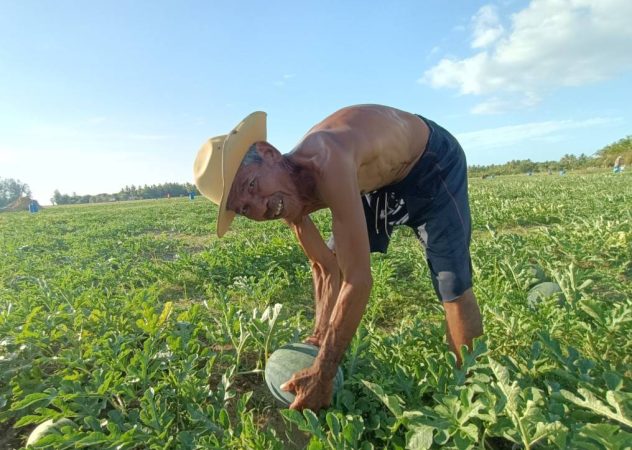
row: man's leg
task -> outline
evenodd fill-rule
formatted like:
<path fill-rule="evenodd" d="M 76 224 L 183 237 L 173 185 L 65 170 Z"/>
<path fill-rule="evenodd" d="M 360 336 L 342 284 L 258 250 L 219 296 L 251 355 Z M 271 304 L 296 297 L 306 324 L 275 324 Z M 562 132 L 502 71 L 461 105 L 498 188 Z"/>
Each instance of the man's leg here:
<path fill-rule="evenodd" d="M 434 288 L 445 309 L 447 340 L 451 350 L 456 354 L 458 365 L 462 362 L 460 347 L 464 345 L 471 349 L 473 339 L 482 335 L 483 329 L 480 311 L 472 290 L 472 269 L 469 249 L 471 237 L 471 220 L 468 195 L 467 166 L 465 154 L 455 137 L 442 127 L 431 121 L 423 119 L 432 131 L 426 149 L 420 161 L 417 173 L 417 191 L 410 192 L 406 201 L 411 220 L 408 225 L 414 228 L 418 238 L 425 250 Z"/>
<path fill-rule="evenodd" d="M 455 300 L 443 303 L 446 315 L 446 330 L 447 340 L 451 351 L 455 353 L 457 357 L 457 363 L 460 367 L 462 360 L 460 350 L 462 345 L 466 345 L 471 351 L 473 338 L 483 335 L 483 328 L 481 314 L 475 297 L 471 287 Z"/>

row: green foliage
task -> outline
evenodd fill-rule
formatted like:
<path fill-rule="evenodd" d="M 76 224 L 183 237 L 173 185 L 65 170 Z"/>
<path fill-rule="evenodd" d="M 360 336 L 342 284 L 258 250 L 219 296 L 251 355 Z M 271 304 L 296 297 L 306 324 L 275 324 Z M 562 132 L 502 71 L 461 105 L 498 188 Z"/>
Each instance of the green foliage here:
<path fill-rule="evenodd" d="M 29 197 L 31 193 L 29 186 L 21 181 L 10 178 L 4 179 L 0 177 L 0 208 L 4 208 L 23 196 Z"/>
<path fill-rule="evenodd" d="M 598 151 L 596 155 L 600 161 L 602 166 L 611 167 L 618 156 L 623 156 L 623 164 L 632 164 L 632 136 L 627 136 L 614 143 L 611 144 Z"/>
<path fill-rule="evenodd" d="M 137 200 L 144 199 L 156 199 L 170 197 L 181 197 L 188 196 L 190 192 L 194 192 L 198 196 L 200 191 L 191 183 L 162 183 L 164 184 L 137 186 L 125 186 L 120 192 L 111 194 L 104 193 L 93 195 L 62 194 L 59 190 L 55 190 L 52 198 L 50 199 L 52 204 L 61 205 L 95 203 L 99 203 L 115 201 Z"/>
<path fill-rule="evenodd" d="M 558 161 L 550 161 L 536 162 L 529 160 L 512 160 L 502 164 L 480 165 L 473 165 L 468 168 L 469 175 L 473 177 L 482 177 L 486 178 L 490 176 L 501 175 L 512 175 L 532 173 L 553 173 L 557 174 L 560 170 L 582 170 L 602 168 L 611 168 L 618 156 L 622 156 L 624 165 L 632 163 L 632 136 L 627 136 L 614 143 L 610 144 L 599 150 L 595 154 L 591 156 L 583 154 L 577 156 L 573 154 L 566 154 Z"/>
<path fill-rule="evenodd" d="M 281 222 L 257 223 L 236 219 L 235 230 L 219 241 L 213 234 L 216 211 L 209 201 L 181 199 L 48 208 L 35 216 L 24 212 L 0 216 L 0 446 L 19 449 L 35 426 L 49 419 L 70 418 L 76 426 L 64 426 L 39 441 L 38 448 L 169 449 L 420 449 L 431 448 L 464 449 L 550 448 L 627 449 L 632 441 L 632 340 L 632 216 L 625 203 L 632 195 L 630 175 L 515 177 L 471 181 L 473 285 L 484 315 L 485 335 L 465 357 L 460 369 L 446 347 L 442 308 L 435 297 L 422 249 L 410 230 L 396 231 L 388 255 L 372 255 L 374 286 L 367 311 L 342 363 L 345 381 L 329 409 L 317 412 L 278 410 L 261 375 L 271 350 L 306 337 L 311 330 L 313 314 L 309 264 Z M 533 309 L 527 302 L 529 287 L 543 278 L 560 285 L 565 301 L 545 297 Z M 330 232 L 329 215 L 320 212 L 313 218 L 326 236 Z"/>

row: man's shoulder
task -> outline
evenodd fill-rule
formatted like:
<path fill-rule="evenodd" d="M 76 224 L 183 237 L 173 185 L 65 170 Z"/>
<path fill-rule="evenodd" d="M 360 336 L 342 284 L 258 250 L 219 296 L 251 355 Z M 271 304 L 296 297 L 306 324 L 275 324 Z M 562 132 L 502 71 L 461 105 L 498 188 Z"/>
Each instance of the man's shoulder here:
<path fill-rule="evenodd" d="M 353 145 L 348 141 L 344 135 L 334 130 L 329 130 L 316 130 L 307 134 L 291 153 L 293 160 L 302 166 L 316 173 L 324 173 L 333 166 L 345 166 L 353 160 Z"/>

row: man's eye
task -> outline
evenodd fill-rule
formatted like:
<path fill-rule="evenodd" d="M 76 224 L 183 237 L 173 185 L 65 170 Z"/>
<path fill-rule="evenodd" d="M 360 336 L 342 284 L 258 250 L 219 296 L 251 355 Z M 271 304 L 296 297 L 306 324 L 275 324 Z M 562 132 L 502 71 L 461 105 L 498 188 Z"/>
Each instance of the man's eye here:
<path fill-rule="evenodd" d="M 252 188 L 250 189 L 254 188 L 255 184 L 255 179 L 254 179 L 250 182 L 249 187 L 250 188 Z"/>

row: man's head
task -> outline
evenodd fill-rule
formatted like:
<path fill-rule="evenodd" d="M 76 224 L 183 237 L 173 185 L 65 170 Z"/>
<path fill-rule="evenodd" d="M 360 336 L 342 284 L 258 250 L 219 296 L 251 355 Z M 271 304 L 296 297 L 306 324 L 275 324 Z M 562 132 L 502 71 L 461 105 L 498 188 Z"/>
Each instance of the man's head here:
<path fill-rule="evenodd" d="M 266 113 L 256 111 L 245 118 L 230 133 L 212 138 L 204 143 L 198 153 L 193 168 L 195 184 L 202 194 L 218 206 L 217 235 L 222 238 L 237 213 L 254 220 L 268 220 L 280 218 L 292 220 L 300 216 L 304 211 L 306 204 L 311 201 L 313 178 L 293 164 L 291 158 L 283 155 L 266 141 Z"/>
<path fill-rule="evenodd" d="M 227 209 L 228 194 L 240 165 L 250 146 L 255 142 L 266 140 L 266 113 L 258 111 L 249 115 L 243 120 L 228 134 L 214 137 L 206 141 L 199 150 L 193 166 L 193 172 L 195 183 L 202 194 L 218 206 L 217 227 L 217 233 L 220 238 L 228 229 L 235 216 L 234 212 Z"/>
<path fill-rule="evenodd" d="M 227 209 L 250 219 L 259 221 L 283 218 L 291 220 L 299 216 L 303 210 L 303 206 L 300 193 L 295 181 L 295 169 L 289 159 L 281 154 L 277 149 L 267 142 L 260 141 L 251 145 L 238 169 L 229 192 L 227 203 Z"/>

